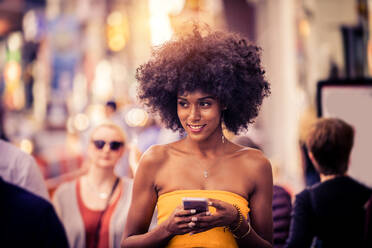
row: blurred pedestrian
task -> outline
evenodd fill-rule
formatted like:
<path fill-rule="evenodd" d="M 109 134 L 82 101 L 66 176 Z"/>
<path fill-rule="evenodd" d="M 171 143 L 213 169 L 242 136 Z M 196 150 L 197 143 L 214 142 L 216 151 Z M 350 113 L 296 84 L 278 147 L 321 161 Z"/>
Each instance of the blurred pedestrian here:
<path fill-rule="evenodd" d="M 335 118 L 324 118 L 317 121 L 311 128 L 306 139 L 306 145 L 308 148 L 308 155 L 320 175 L 321 182 L 305 189 L 300 193 L 296 195 L 290 229 L 290 233 L 287 243 L 287 247 L 310 247 L 315 239 L 315 245 L 321 245 L 322 248 L 333 247 L 343 248 L 344 247 L 362 247 L 364 222 L 364 206 L 372 192 L 370 188 L 366 187 L 347 175 L 347 171 L 354 140 L 354 128 L 342 120 Z"/>
<path fill-rule="evenodd" d="M 114 168 L 118 161 L 124 153 L 126 141 L 124 133 L 120 127 L 113 123 L 108 122 L 97 126 L 92 130 L 87 152 L 89 168 L 86 174 L 73 181 L 62 184 L 56 191 L 53 198 L 53 202 L 56 208 L 57 212 L 65 227 L 71 248 L 76 248 L 87 247 L 91 248 L 114 247 L 119 247 L 131 197 L 132 187 L 132 180 L 128 178 L 123 178 L 119 179 L 114 173 Z"/>
<path fill-rule="evenodd" d="M 0 102 L 0 132 L 1 136 L 0 141 L 0 175 L 4 180 L 8 182 L 19 186 L 31 192 L 44 198 L 45 199 L 49 200 L 49 195 L 45 183 L 44 179 L 38 166 L 34 158 L 30 155 L 24 152 L 17 147 L 13 145 L 7 141 L 6 136 L 4 129 L 3 116 L 4 110 Z"/>
<path fill-rule="evenodd" d="M 15 185 L 5 182 L 0 176 L 0 196 L 1 200 L 0 209 L 0 246 L 5 247 L 20 248 L 27 247 L 50 248 L 67 248 L 69 247 L 65 231 L 62 224 L 58 218 L 52 205 L 46 200 Z"/>
<path fill-rule="evenodd" d="M 126 147 L 125 151 L 123 155 L 118 162 L 114 170 L 115 174 L 120 177 L 126 177 L 133 178 L 134 174 L 130 161 L 130 154 L 133 148 L 130 142 L 133 135 L 134 130 L 128 126 L 124 120 L 124 116 L 118 109 L 117 103 L 113 100 L 108 100 L 105 105 L 105 116 L 107 120 L 114 123 L 120 127 L 125 132 L 126 138 Z"/>

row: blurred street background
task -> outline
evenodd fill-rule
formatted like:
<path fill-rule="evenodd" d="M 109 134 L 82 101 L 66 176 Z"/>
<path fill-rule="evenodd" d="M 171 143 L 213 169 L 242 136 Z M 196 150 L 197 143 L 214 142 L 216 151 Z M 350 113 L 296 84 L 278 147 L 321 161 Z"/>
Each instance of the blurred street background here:
<path fill-rule="evenodd" d="M 110 118 L 121 125 L 127 133 L 128 143 L 136 150 L 124 157 L 135 173 L 135 166 L 130 161 L 153 144 L 170 142 L 179 138 L 179 134 L 164 130 L 154 116 L 149 116 L 145 109 L 137 103 L 135 72 L 137 67 L 150 57 L 152 47 L 160 45 L 190 26 L 191 21 L 208 24 L 211 28 L 239 32 L 262 48 L 263 62 L 273 93 L 264 103 L 256 123 L 243 135 L 248 136 L 262 148 L 273 164 L 275 180 L 294 193 L 304 186 L 303 158 L 301 154 L 301 141 L 307 127 L 316 117 L 316 85 L 321 80 L 347 78 L 368 78 L 372 69 L 368 60 L 372 55 L 369 47 L 372 1 L 368 0 L 0 0 L 0 99 L 4 109 L 3 124 L 5 134 L 11 142 L 36 158 L 50 191 L 63 181 L 70 179 L 83 168 L 84 154 L 89 129 L 106 118 Z M 105 107 L 108 101 L 116 102 L 117 110 L 111 112 Z M 118 174 L 126 174 L 124 167 L 116 169 Z M 225 133 L 230 140 L 236 138 L 233 134 Z"/>

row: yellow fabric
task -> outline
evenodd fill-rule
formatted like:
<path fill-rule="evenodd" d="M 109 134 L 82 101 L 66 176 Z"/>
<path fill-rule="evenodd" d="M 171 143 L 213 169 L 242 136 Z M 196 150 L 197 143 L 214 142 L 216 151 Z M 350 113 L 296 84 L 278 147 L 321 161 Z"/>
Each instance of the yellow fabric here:
<path fill-rule="evenodd" d="M 248 201 L 240 195 L 226 191 L 216 190 L 177 190 L 159 196 L 157 205 L 158 209 L 158 223 L 161 223 L 169 217 L 176 207 L 182 204 L 182 197 L 201 197 L 218 199 L 239 206 L 243 215 L 247 217 L 249 210 L 248 205 Z M 169 243 L 167 247 L 171 248 L 202 247 L 206 248 L 210 247 L 217 248 L 234 248 L 238 246 L 231 232 L 226 229 L 225 232 L 223 227 L 217 227 L 201 233 L 195 234 L 190 236 L 189 234 L 175 236 Z M 215 211 L 214 207 L 209 207 L 209 211 L 213 214 Z"/>

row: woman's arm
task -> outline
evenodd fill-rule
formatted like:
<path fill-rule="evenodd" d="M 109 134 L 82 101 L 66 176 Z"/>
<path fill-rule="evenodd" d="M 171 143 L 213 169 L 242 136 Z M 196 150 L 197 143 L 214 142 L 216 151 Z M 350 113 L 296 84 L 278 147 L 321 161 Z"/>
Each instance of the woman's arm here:
<path fill-rule="evenodd" d="M 157 201 L 157 191 L 156 193 L 154 182 L 158 168 L 164 161 L 161 147 L 153 147 L 143 155 L 140 161 L 138 170 L 135 177 L 134 182 L 131 206 L 128 214 L 127 221 L 124 231 L 121 247 L 125 248 L 134 247 L 139 247 L 143 248 L 148 247 L 164 247 L 174 235 L 189 233 L 192 229 L 188 225 L 192 214 L 191 210 L 183 210 L 181 206 L 175 209 L 173 213 L 167 220 L 160 224 L 149 232 L 147 231 L 150 224 L 155 206 Z"/>
<path fill-rule="evenodd" d="M 156 174 L 156 162 L 162 162 L 160 161 L 156 161 L 159 154 L 153 149 L 145 153 L 140 161 L 138 169 L 135 176 L 133 190 L 131 205 L 129 211 L 121 245 L 123 247 L 152 247 L 161 246 L 168 242 L 170 236 L 162 226 L 158 226 L 148 233 L 148 228 L 150 224 L 157 199 L 157 194 L 155 190 L 154 181 Z"/>
<path fill-rule="evenodd" d="M 254 175 L 251 177 L 256 179 L 255 187 L 249 199 L 250 213 L 250 221 L 251 229 L 250 233 L 241 239 L 236 239 L 240 247 L 244 247 L 248 246 L 253 247 L 272 247 L 273 233 L 272 204 L 273 184 L 271 164 L 266 158 L 260 160 L 255 169 Z M 236 231 L 235 235 L 239 237 L 243 236 L 249 230 L 248 222 L 244 220 L 240 228 Z"/>

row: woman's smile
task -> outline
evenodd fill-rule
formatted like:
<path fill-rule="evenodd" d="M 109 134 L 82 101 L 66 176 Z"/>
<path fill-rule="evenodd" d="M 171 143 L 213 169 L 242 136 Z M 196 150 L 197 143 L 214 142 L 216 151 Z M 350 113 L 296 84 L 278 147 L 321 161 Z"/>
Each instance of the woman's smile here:
<path fill-rule="evenodd" d="M 187 125 L 190 129 L 190 131 L 194 133 L 198 133 L 201 132 L 206 125 L 207 124 L 201 125 L 197 125 L 187 124 Z"/>

